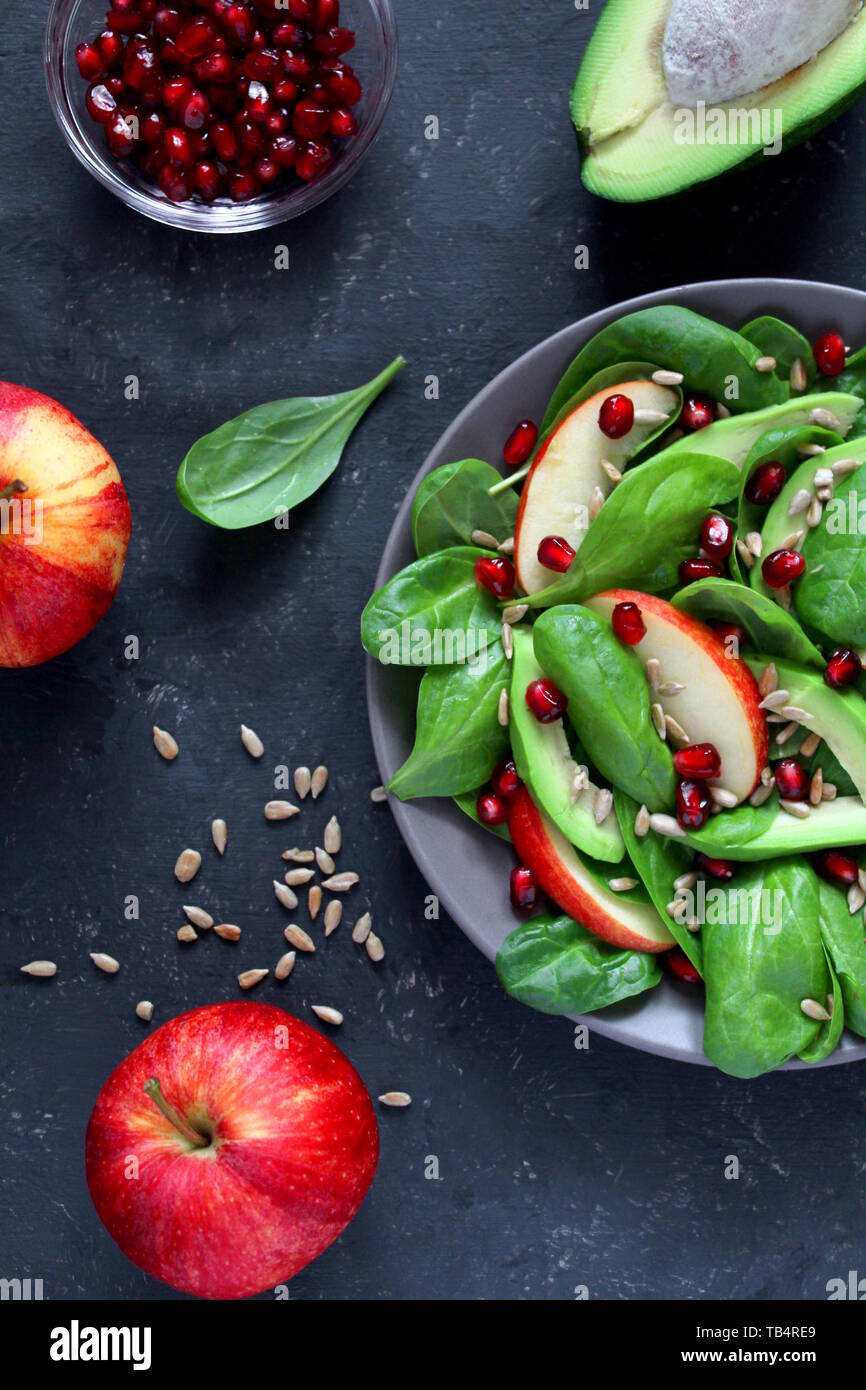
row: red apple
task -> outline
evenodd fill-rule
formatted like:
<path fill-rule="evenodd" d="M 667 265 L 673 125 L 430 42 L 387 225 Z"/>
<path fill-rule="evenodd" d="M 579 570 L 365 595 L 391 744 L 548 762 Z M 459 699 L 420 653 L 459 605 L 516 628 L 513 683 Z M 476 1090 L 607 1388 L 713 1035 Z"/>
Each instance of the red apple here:
<path fill-rule="evenodd" d="M 115 1069 L 101 1090 L 91 1115 L 86 1138 L 86 1179 L 99 1216 L 124 1253 L 142 1269 L 182 1291 L 214 1299 L 242 1298 L 284 1283 L 327 1248 L 353 1219 L 372 1181 L 378 1161 L 378 1129 L 372 1103 L 357 1072 L 334 1044 L 278 1007 L 242 1001 L 207 1006 L 183 1014 L 158 1028 Z"/>
<path fill-rule="evenodd" d="M 122 576 L 131 530 L 130 508 L 118 469 L 106 451 L 65 408 L 49 398 L 27 388 L 0 382 L 0 667 L 24 667 L 38 664 L 67 650 L 90 632 L 111 605 Z"/>

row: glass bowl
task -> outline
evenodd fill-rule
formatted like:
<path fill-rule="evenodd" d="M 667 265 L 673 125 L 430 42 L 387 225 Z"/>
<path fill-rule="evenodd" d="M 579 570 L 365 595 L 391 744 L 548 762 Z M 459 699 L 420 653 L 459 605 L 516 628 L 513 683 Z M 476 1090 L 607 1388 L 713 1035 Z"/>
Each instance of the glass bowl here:
<path fill-rule="evenodd" d="M 185 203 L 173 203 L 128 160 L 115 159 L 105 146 L 102 128 L 92 121 L 84 105 L 88 85 L 81 77 L 73 54 L 77 45 L 103 31 L 108 0 L 52 0 L 46 29 L 44 53 L 49 100 L 56 119 L 72 152 L 99 182 L 129 206 L 158 222 L 192 231 L 225 234 L 254 230 L 295 218 L 327 199 L 351 178 L 369 152 L 379 132 L 393 92 L 397 65 L 397 28 L 391 0 L 344 0 L 345 12 L 340 21 L 355 31 L 357 42 L 349 57 L 364 88 L 361 100 L 353 109 L 360 132 L 339 151 L 334 163 L 325 174 L 306 185 L 299 180 L 265 192 L 246 203 L 234 203 L 223 197 L 208 205 L 195 199 Z"/>

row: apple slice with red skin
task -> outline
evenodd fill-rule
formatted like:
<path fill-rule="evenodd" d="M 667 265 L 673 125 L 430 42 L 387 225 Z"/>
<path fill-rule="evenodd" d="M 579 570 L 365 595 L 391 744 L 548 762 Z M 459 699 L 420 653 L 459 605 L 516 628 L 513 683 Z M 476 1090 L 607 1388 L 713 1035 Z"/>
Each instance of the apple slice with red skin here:
<path fill-rule="evenodd" d="M 534 802 L 525 785 L 512 798 L 509 817 L 509 830 L 518 857 L 533 873 L 540 887 L 569 916 L 602 939 L 621 948 L 650 953 L 668 951 L 676 943 L 652 903 L 635 903 L 607 888 L 587 870 L 578 853 L 556 826 Z"/>
<path fill-rule="evenodd" d="M 602 466 L 602 459 L 621 470 L 648 438 L 660 430 L 660 423 L 637 424 L 620 440 L 609 439 L 599 427 L 599 413 L 604 400 L 613 395 L 629 396 L 636 410 L 664 412 L 672 419 L 680 401 L 675 391 L 646 380 L 635 380 L 602 390 L 579 404 L 553 431 L 537 454 L 523 488 L 515 526 L 515 563 L 520 586 L 526 594 L 539 591 L 554 581 L 556 573 L 540 564 L 537 557 L 539 543 L 548 536 L 561 536 L 577 551 L 586 533 L 589 507 L 596 486 L 606 498 L 615 484 Z"/>
<path fill-rule="evenodd" d="M 707 780 L 732 792 L 741 803 L 753 792 L 768 761 L 768 730 L 757 682 L 745 662 L 731 655 L 723 640 L 711 628 L 658 597 L 631 590 L 610 590 L 587 599 L 584 605 L 608 618 L 619 603 L 635 603 L 640 610 L 647 633 L 632 649 L 645 666 L 652 657 L 660 662 L 661 683 L 673 682 L 686 687 L 677 695 L 654 695 L 663 710 L 680 724 L 692 743 L 712 743 L 721 755 L 721 777 Z"/>

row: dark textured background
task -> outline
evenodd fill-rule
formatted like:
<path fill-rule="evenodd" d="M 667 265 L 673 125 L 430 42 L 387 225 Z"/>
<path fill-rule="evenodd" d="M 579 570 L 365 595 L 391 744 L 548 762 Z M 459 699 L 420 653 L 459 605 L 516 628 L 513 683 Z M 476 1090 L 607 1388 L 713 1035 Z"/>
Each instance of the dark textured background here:
<path fill-rule="evenodd" d="M 413 1108 L 381 1115 L 382 1159 L 372 1194 L 344 1238 L 292 1284 L 292 1297 L 569 1298 L 580 1283 L 595 1297 L 824 1297 L 826 1280 L 862 1266 L 865 1073 L 858 1067 L 771 1076 L 749 1085 L 593 1040 L 589 1054 L 574 1052 L 571 1024 L 529 1013 L 502 995 L 491 969 L 448 921 L 425 922 L 423 884 L 385 808 L 367 801 L 376 774 L 367 726 L 357 620 L 395 510 L 418 464 L 455 413 L 512 357 L 574 318 L 635 293 L 696 278 L 765 273 L 830 279 L 863 287 L 866 108 L 858 108 L 800 150 L 666 206 L 623 208 L 594 201 L 582 191 L 567 110 L 568 86 L 594 17 L 561 0 L 548 5 L 398 1 L 402 67 L 381 142 L 353 184 L 322 208 L 282 229 L 232 239 L 185 236 L 137 218 L 96 185 L 67 152 L 46 104 L 40 58 L 46 3 L 6 0 L 1 20 L 0 375 L 55 395 L 78 415 L 119 461 L 135 524 L 125 579 L 112 612 L 89 640 L 48 666 L 0 678 L 4 729 L 0 899 L 2 960 L 0 1174 L 3 1192 L 0 1276 L 43 1277 L 47 1297 L 173 1298 L 129 1264 L 98 1224 L 84 1184 L 82 1136 L 102 1080 L 147 1031 L 132 1011 L 141 996 L 156 1001 L 155 1024 L 186 1007 L 237 996 L 236 971 L 277 960 L 285 915 L 269 888 L 284 844 L 303 841 L 335 810 L 345 826 L 344 859 L 364 875 L 348 914 L 369 903 L 389 954 L 376 971 L 341 930 L 282 987 L 269 980 L 256 993 L 308 1017 L 309 1002 L 332 1002 L 347 1014 L 338 1039 L 372 1090 L 408 1088 Z M 365 381 L 401 350 L 410 364 L 361 426 L 337 476 L 292 517 L 292 532 L 216 533 L 185 512 L 174 499 L 174 471 L 192 439 L 242 408 L 280 395 L 343 389 Z M 331 788 L 287 830 L 264 825 L 270 765 L 328 762 Z M 237 947 L 206 937 L 190 948 L 175 943 L 181 901 L 208 903 L 245 928 Z M 191 890 L 176 885 L 171 866 L 184 844 L 200 846 L 205 865 Z M 171 767 L 156 758 L 149 734 L 154 720 L 177 733 L 183 756 Z M 240 720 L 253 724 L 268 745 L 263 766 L 251 763 L 238 744 Z M 35 955 L 59 962 L 55 981 L 26 981 L 17 968 Z M 220 863 L 208 843 L 214 814 L 229 820 L 230 851 Z M 118 977 L 100 976 L 87 957 L 99 948 L 121 959 Z M 590 245 L 591 271 L 572 269 L 574 243 Z M 291 272 L 273 270 L 275 242 L 291 247 Z M 123 921 L 124 895 L 140 895 L 141 921 Z M 127 373 L 141 376 L 141 401 L 123 400 Z M 423 140 L 425 115 L 441 118 L 439 143 Z M 423 400 L 427 373 L 441 377 L 440 401 Z M 142 659 L 126 663 L 123 638 L 138 634 Z M 424 1180 L 425 1156 L 439 1156 L 440 1181 Z M 740 1181 L 723 1179 L 724 1159 L 739 1156 Z"/>

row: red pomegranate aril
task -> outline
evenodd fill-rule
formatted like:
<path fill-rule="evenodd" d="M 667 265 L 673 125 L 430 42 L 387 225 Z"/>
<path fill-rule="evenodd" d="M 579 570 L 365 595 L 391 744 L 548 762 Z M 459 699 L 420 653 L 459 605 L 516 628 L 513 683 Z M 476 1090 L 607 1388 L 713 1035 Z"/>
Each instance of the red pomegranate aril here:
<path fill-rule="evenodd" d="M 143 91 L 162 73 L 156 51 L 148 44 L 143 44 L 133 49 L 131 43 L 127 48 L 124 60 L 123 75 L 129 87 L 136 91 Z"/>
<path fill-rule="evenodd" d="M 348 66 L 341 64 L 338 69 L 328 72 L 325 83 L 332 96 L 345 105 L 350 106 L 360 101 L 362 94 L 362 88 L 359 80 Z"/>
<path fill-rule="evenodd" d="M 168 79 L 163 85 L 163 103 L 168 110 L 173 112 L 180 111 L 185 105 L 194 91 L 193 85 L 189 78 L 182 75 Z"/>
<path fill-rule="evenodd" d="M 711 628 L 726 645 L 736 644 L 737 650 L 745 640 L 745 633 L 742 627 L 736 624 L 727 622 L 715 622 L 710 624 Z"/>
<path fill-rule="evenodd" d="M 255 163 L 254 170 L 255 174 L 259 181 L 264 186 L 269 186 L 275 182 L 279 177 L 281 172 L 280 166 L 270 156 L 264 156 Z"/>
<path fill-rule="evenodd" d="M 353 31 L 340 26 L 335 26 L 316 32 L 313 37 L 313 46 L 317 52 L 327 56 L 336 57 L 352 49 L 355 44 L 355 35 Z"/>
<path fill-rule="evenodd" d="M 712 556 L 724 559 L 731 553 L 734 542 L 734 533 L 732 523 L 723 515 L 713 514 L 706 518 L 701 529 L 700 537 L 702 548 Z"/>
<path fill-rule="evenodd" d="M 824 672 L 824 679 L 827 685 L 836 690 L 842 690 L 856 682 L 861 674 L 863 668 L 861 659 L 855 651 L 845 648 L 839 648 L 832 653 Z"/>
<path fill-rule="evenodd" d="M 634 421 L 634 404 L 630 397 L 620 394 L 613 394 L 603 401 L 599 414 L 599 427 L 606 437 L 616 440 L 624 437 L 631 431 Z"/>
<path fill-rule="evenodd" d="M 708 821 L 711 811 L 712 801 L 708 790 L 704 782 L 693 780 L 683 780 L 678 783 L 676 791 L 676 819 L 685 830 L 699 830 Z"/>
<path fill-rule="evenodd" d="M 505 443 L 503 450 L 504 461 L 509 468 L 515 468 L 520 466 L 528 460 L 537 442 L 538 436 L 538 428 L 532 420 L 524 419 L 519 422 L 512 431 Z"/>
<path fill-rule="evenodd" d="M 204 84 L 228 85 L 237 77 L 237 67 L 229 54 L 214 50 L 196 61 L 193 68 L 197 80 Z"/>
<path fill-rule="evenodd" d="M 175 39 L 181 29 L 183 22 L 183 18 L 179 10 L 170 6 L 160 6 L 153 16 L 153 28 L 155 36 L 161 40 L 166 39 Z"/>
<path fill-rule="evenodd" d="M 107 124 L 115 114 L 117 107 L 115 99 L 106 86 L 102 84 L 95 84 L 89 88 L 85 98 L 85 103 L 89 114 L 94 121 L 101 124 Z"/>
<path fill-rule="evenodd" d="M 209 160 L 213 154 L 212 146 L 208 129 L 201 130 L 189 132 L 190 147 L 195 160 Z"/>
<path fill-rule="evenodd" d="M 339 18 L 339 0 L 317 0 L 316 9 L 315 27 L 320 30 L 329 28 L 338 24 Z"/>
<path fill-rule="evenodd" d="M 329 120 L 329 133 L 337 138 L 346 138 L 356 135 L 358 128 L 357 123 L 352 113 L 348 108 L 342 107 L 331 110 Z"/>
<path fill-rule="evenodd" d="M 106 16 L 106 27 L 114 33 L 132 35 L 141 30 L 144 22 L 144 17 L 141 12 L 136 10 L 123 14 L 116 11 L 109 12 Z"/>
<path fill-rule="evenodd" d="M 503 825 L 508 817 L 508 806 L 505 800 L 491 791 L 486 791 L 479 794 L 476 803 L 476 811 L 479 819 L 483 824 L 493 826 Z"/>
<path fill-rule="evenodd" d="M 677 948 L 664 954 L 663 958 L 666 969 L 676 979 L 683 983 L 691 985 L 697 985 L 701 983 L 701 977 L 696 968 L 681 949 Z"/>
<path fill-rule="evenodd" d="M 308 98 L 304 98 L 297 103 L 293 116 L 293 129 L 299 138 L 306 141 L 315 141 L 328 132 L 330 116 L 329 108 L 318 104 Z"/>
<path fill-rule="evenodd" d="M 520 911 L 528 911 L 533 909 L 536 904 L 538 892 L 537 884 L 532 870 L 525 866 L 519 865 L 512 869 L 510 876 L 510 899 L 513 907 Z"/>
<path fill-rule="evenodd" d="M 196 165 L 195 174 L 195 184 L 196 190 L 205 201 L 212 202 L 217 198 L 222 190 L 222 178 L 215 162 L 203 160 Z"/>
<path fill-rule="evenodd" d="M 781 761 L 776 765 L 775 774 L 775 785 L 781 799 L 791 801 L 804 801 L 809 794 L 811 778 L 805 768 L 795 758 L 788 758 Z"/>
<path fill-rule="evenodd" d="M 858 882 L 858 864 L 854 858 L 837 850 L 829 850 L 817 856 L 817 867 L 822 876 L 843 886 L 848 887 Z"/>
<path fill-rule="evenodd" d="M 333 148 L 329 141 L 323 139 L 318 141 L 310 141 L 302 149 L 295 166 L 298 176 L 308 182 L 317 177 L 327 169 L 333 161 L 334 155 Z"/>
<path fill-rule="evenodd" d="M 161 112 L 152 111 L 140 121 L 139 134 L 141 142 L 148 148 L 155 149 L 162 144 L 167 127 L 166 119 Z"/>
<path fill-rule="evenodd" d="M 181 114 L 184 125 L 187 129 L 196 131 L 201 130 L 209 119 L 211 114 L 210 103 L 201 91 L 193 91 L 182 108 Z"/>
<path fill-rule="evenodd" d="M 719 578 L 723 576 L 723 569 L 716 561 L 700 557 L 686 558 L 679 565 L 679 576 L 681 584 L 686 585 L 708 578 Z"/>
<path fill-rule="evenodd" d="M 298 22 L 308 28 L 313 26 L 316 21 L 316 0 L 289 0 L 288 7 L 289 14 Z"/>
<path fill-rule="evenodd" d="M 80 74 L 87 81 L 94 84 L 103 78 L 106 72 L 106 65 L 104 57 L 99 47 L 95 44 L 81 42 L 75 49 L 75 57 Z"/>
<path fill-rule="evenodd" d="M 282 55 L 281 63 L 282 69 L 286 76 L 299 83 L 304 83 L 309 79 L 311 68 L 310 61 L 305 55 L 287 50 Z"/>
<path fill-rule="evenodd" d="M 267 148 L 264 136 L 256 125 L 247 121 L 243 121 L 237 127 L 237 135 L 241 150 L 255 160 L 263 156 Z"/>
<path fill-rule="evenodd" d="M 205 15 L 198 15 L 187 20 L 182 26 L 176 37 L 175 41 L 178 49 L 190 59 L 197 59 L 213 49 L 217 35 L 217 31 L 212 21 Z"/>
<path fill-rule="evenodd" d="M 189 168 L 193 161 L 193 156 L 189 137 L 186 130 L 176 127 L 172 127 L 167 130 L 164 141 L 164 146 L 170 165 L 177 169 L 184 170 Z"/>
<path fill-rule="evenodd" d="M 289 122 L 288 113 L 282 109 L 277 110 L 271 110 L 268 114 L 265 123 L 265 128 L 268 135 L 273 136 L 284 134 L 288 128 Z"/>
<path fill-rule="evenodd" d="M 846 346 L 843 338 L 837 332 L 830 332 L 820 337 L 813 346 L 813 353 L 816 364 L 823 376 L 834 377 L 840 375 L 844 369 L 846 360 Z"/>
<path fill-rule="evenodd" d="M 781 589 L 801 576 L 806 571 L 806 559 L 798 552 L 784 547 L 773 552 L 765 558 L 762 564 L 762 575 L 765 581 L 771 588 Z"/>
<path fill-rule="evenodd" d="M 271 33 L 271 41 L 281 48 L 291 48 L 303 46 L 305 40 L 305 32 L 303 28 L 290 20 L 276 24 Z"/>
<path fill-rule="evenodd" d="M 282 134 L 272 139 L 270 147 L 270 155 L 281 168 L 286 169 L 295 168 L 298 152 L 298 143 L 295 138 L 287 134 Z"/>
<path fill-rule="evenodd" d="M 125 51 L 123 37 L 108 30 L 99 35 L 96 44 L 103 58 L 106 68 L 109 72 L 114 71 L 122 65 Z"/>
<path fill-rule="evenodd" d="M 784 465 L 777 461 L 770 460 L 759 465 L 751 475 L 745 489 L 745 495 L 748 501 L 758 506 L 768 506 L 781 492 L 787 480 L 787 474 Z"/>
<path fill-rule="evenodd" d="M 515 568 L 511 561 L 503 557 L 480 556 L 476 561 L 474 569 L 476 580 L 498 598 L 506 599 L 513 595 L 516 581 Z"/>
<path fill-rule="evenodd" d="M 614 634 L 627 645 L 634 646 L 638 644 L 646 634 L 646 629 L 639 606 L 632 601 L 618 603 L 614 608 L 611 615 L 611 621 Z"/>
<path fill-rule="evenodd" d="M 691 744 L 674 752 L 673 761 L 676 772 L 683 778 L 692 779 L 719 778 L 722 768 L 720 754 L 714 745 L 710 743 Z"/>
<path fill-rule="evenodd" d="M 256 124 L 265 124 L 272 108 L 268 90 L 263 84 L 256 82 L 251 82 L 245 113 L 248 119 Z"/>
<path fill-rule="evenodd" d="M 260 190 L 259 184 L 254 174 L 248 171 L 236 171 L 229 176 L 228 191 L 232 200 L 238 202 L 247 201 L 258 194 Z"/>
<path fill-rule="evenodd" d="M 187 172 L 181 170 L 169 164 L 164 164 L 159 170 L 157 178 L 160 187 L 164 193 L 171 201 L 181 202 L 186 200 L 191 196 L 192 186 Z"/>
<path fill-rule="evenodd" d="M 571 565 L 576 553 L 573 547 L 562 536 L 549 536 L 542 539 L 537 550 L 537 560 L 544 567 L 558 573 L 565 573 Z"/>
<path fill-rule="evenodd" d="M 228 165 L 236 159 L 238 152 L 238 143 L 233 128 L 226 122 L 212 122 L 210 129 L 211 140 L 216 151 L 222 161 Z"/>
<path fill-rule="evenodd" d="M 130 155 L 135 147 L 135 141 L 133 137 L 131 128 L 128 124 L 122 112 L 118 111 L 106 125 L 106 142 L 111 153 L 117 157 L 124 158 Z"/>
<path fill-rule="evenodd" d="M 252 51 L 248 53 L 243 62 L 243 73 L 247 78 L 265 83 L 275 82 L 281 73 L 281 61 L 279 51 L 270 49 L 264 49 L 260 51 Z"/>
<path fill-rule="evenodd" d="M 497 795 L 504 798 L 508 798 L 514 795 L 523 784 L 522 780 L 519 775 L 513 758 L 509 758 L 497 765 L 491 777 L 491 786 Z"/>
<path fill-rule="evenodd" d="M 690 432 L 696 432 L 708 427 L 716 418 L 714 403 L 706 396 L 697 393 L 687 396 L 684 401 L 680 421 L 683 428 Z"/>
<path fill-rule="evenodd" d="M 192 63 L 188 57 L 180 52 L 172 41 L 164 41 L 159 50 L 159 57 L 164 69 L 170 69 L 174 71 L 184 73 L 190 70 Z"/>
<path fill-rule="evenodd" d="M 732 862 L 724 859 L 711 857 L 699 852 L 694 859 L 694 867 L 700 871 L 720 881 L 729 881 L 734 878 L 736 871 L 736 865 Z"/>
<path fill-rule="evenodd" d="M 290 78 L 281 78 L 278 82 L 274 84 L 273 91 L 275 101 L 287 106 L 294 102 L 298 97 L 300 89 L 297 83 Z M 288 113 L 286 113 L 286 120 L 288 125 Z"/>
<path fill-rule="evenodd" d="M 226 34 L 240 46 L 244 47 L 251 43 L 256 26 L 252 13 L 247 4 L 239 3 L 232 3 L 220 18 L 220 22 Z"/>
<path fill-rule="evenodd" d="M 535 718 L 542 724 L 552 723 L 563 717 L 566 712 L 568 704 L 568 699 L 551 679 L 544 677 L 530 683 L 525 692 L 526 705 Z"/>
<path fill-rule="evenodd" d="M 104 85 L 109 92 L 116 100 L 125 94 L 127 91 L 126 85 L 122 78 L 118 76 L 110 76 L 105 79 Z"/>

